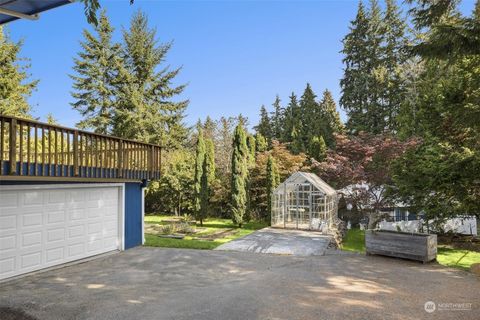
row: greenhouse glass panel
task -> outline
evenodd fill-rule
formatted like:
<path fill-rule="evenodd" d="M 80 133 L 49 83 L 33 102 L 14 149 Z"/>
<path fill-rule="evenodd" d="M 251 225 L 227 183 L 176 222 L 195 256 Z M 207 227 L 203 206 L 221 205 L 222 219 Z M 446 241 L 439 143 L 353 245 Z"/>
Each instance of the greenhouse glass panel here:
<path fill-rule="evenodd" d="M 326 233 L 330 233 L 334 219 L 337 215 L 337 192 L 325 182 L 317 176 L 311 173 L 300 172 L 296 172 L 283 182 L 273 191 L 272 198 L 272 210 L 271 223 L 272 227 L 309 230 L 314 230 Z"/>

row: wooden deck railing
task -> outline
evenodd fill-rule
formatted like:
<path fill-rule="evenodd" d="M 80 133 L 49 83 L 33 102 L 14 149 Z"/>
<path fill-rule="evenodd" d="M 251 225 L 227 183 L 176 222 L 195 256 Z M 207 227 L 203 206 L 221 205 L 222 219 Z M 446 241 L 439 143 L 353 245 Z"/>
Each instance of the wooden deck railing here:
<path fill-rule="evenodd" d="M 32 177 L 49 177 L 101 179 L 148 180 L 160 178 L 161 156 L 161 150 L 160 146 L 104 135 L 43 123 L 35 121 L 0 115 L 0 179 L 13 176 Z"/>

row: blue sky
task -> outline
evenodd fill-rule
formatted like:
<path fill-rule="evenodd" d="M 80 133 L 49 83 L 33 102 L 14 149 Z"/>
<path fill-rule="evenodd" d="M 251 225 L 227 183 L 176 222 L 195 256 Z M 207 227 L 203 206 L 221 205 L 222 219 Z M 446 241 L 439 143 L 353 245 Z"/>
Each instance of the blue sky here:
<path fill-rule="evenodd" d="M 167 63 L 175 67 L 182 66 L 183 70 L 177 79 L 178 83 L 189 83 L 182 97 L 191 100 L 187 111 L 186 124 L 193 125 L 199 118 L 203 119 L 208 115 L 217 120 L 221 116 L 232 116 L 241 113 L 249 118 L 251 126 L 257 123 L 259 108 L 263 103 L 269 107 L 278 93 L 285 104 L 289 95 L 293 90 L 299 97 L 308 81 L 319 96 L 325 88 L 331 90 L 337 102 L 340 94 L 339 82 L 342 72 L 341 40 L 348 31 L 349 21 L 355 17 L 358 1 L 145 1 L 137 0 L 131 7 L 126 0 L 100 0 L 116 29 L 116 37 L 119 41 L 122 26 L 128 27 L 131 14 L 140 8 L 148 14 L 151 26 L 156 27 L 161 42 L 174 40 L 174 45 L 169 54 Z M 38 89 L 29 100 L 34 107 L 34 115 L 44 120 L 46 115 L 51 112 L 61 125 L 72 126 L 80 119 L 78 112 L 72 109 L 69 103 L 73 101 L 70 95 L 72 81 L 67 75 L 72 72 L 73 59 L 78 51 L 83 29 L 90 28 L 83 14 L 83 4 L 75 3 L 43 13 L 38 21 L 18 21 L 11 23 L 7 27 L 12 38 L 25 40 L 21 56 L 31 58 L 31 71 L 33 79 L 40 79 Z M 473 0 L 466 0 L 463 7 L 469 10 L 473 5 Z M 344 121 L 346 116 L 341 110 L 341 116 Z"/>

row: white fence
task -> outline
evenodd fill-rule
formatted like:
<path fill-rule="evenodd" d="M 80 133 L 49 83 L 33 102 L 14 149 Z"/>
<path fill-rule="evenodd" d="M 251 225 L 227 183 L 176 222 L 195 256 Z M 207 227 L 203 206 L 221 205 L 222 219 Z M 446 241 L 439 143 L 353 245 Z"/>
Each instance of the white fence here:
<path fill-rule="evenodd" d="M 448 220 L 444 223 L 442 227 L 445 232 L 452 232 L 461 234 L 477 236 L 477 221 L 475 217 L 466 217 L 464 218 L 453 218 Z M 382 230 L 388 230 L 408 232 L 420 232 L 424 220 L 412 220 L 410 221 L 404 221 L 392 222 L 382 221 L 378 224 L 378 228 Z"/>

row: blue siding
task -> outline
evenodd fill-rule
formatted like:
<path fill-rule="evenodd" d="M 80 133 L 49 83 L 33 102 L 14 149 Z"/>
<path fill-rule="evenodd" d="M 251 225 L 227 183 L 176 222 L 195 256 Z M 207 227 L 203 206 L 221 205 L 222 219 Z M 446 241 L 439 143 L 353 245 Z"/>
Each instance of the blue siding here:
<path fill-rule="evenodd" d="M 125 250 L 142 244 L 142 240 L 143 236 L 142 231 L 142 183 L 125 183 Z"/>

